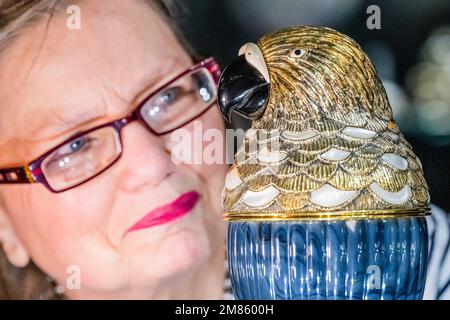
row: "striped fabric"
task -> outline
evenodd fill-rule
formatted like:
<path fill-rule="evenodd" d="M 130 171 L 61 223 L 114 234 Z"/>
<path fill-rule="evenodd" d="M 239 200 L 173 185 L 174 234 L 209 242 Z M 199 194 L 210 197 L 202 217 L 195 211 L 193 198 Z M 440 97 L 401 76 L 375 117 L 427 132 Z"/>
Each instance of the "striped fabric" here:
<path fill-rule="evenodd" d="M 450 216 L 441 209 L 436 206 L 432 205 L 432 215 L 427 218 L 429 233 L 429 261 L 426 285 L 424 296 L 424 300 L 450 300 Z M 224 300 L 234 300 L 235 298 L 232 292 L 231 282 L 229 276 L 228 261 L 226 260 L 224 265 L 226 274 L 224 286 Z"/>
<path fill-rule="evenodd" d="M 450 300 L 450 216 L 441 209 L 432 205 L 432 215 L 427 218 L 429 235 L 429 261 L 427 274 L 427 278 L 424 296 L 424 300 Z"/>

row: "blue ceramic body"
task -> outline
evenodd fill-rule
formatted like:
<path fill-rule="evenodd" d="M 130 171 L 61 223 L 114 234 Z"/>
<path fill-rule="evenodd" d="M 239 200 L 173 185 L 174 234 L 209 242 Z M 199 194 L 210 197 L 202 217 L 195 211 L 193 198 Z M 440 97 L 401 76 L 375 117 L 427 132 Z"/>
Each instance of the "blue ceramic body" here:
<path fill-rule="evenodd" d="M 256 299 L 309 300 L 326 299 L 401 300 L 422 299 L 425 283 L 428 249 L 428 232 L 425 218 L 400 218 L 398 219 L 382 219 L 343 221 L 310 221 L 250 222 L 230 222 L 228 229 L 228 257 L 231 282 L 236 299 Z"/>

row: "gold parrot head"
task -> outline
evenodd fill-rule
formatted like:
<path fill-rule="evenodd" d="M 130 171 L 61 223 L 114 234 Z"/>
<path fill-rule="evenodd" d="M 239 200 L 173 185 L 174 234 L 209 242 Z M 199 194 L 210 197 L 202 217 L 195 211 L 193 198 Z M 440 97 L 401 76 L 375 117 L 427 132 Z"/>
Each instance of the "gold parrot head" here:
<path fill-rule="evenodd" d="M 265 35 L 256 43 L 248 43 L 241 47 L 238 57 L 226 67 L 219 82 L 218 103 L 222 115 L 230 122 L 232 111 L 253 120 L 253 124 L 235 158 L 235 162 L 228 173 L 223 194 L 224 218 L 229 220 L 330 219 L 375 218 L 427 215 L 429 211 L 429 195 L 421 164 L 395 123 L 385 90 L 370 59 L 353 39 L 332 29 L 322 27 L 294 26 Z"/>

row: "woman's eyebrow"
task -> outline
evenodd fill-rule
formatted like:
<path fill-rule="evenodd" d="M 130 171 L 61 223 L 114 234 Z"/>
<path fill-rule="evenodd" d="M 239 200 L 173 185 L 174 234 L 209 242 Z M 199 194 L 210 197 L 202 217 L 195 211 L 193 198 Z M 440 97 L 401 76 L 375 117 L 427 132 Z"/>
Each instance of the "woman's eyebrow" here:
<path fill-rule="evenodd" d="M 51 139 L 56 138 L 74 131 L 78 128 L 84 127 L 84 129 L 89 129 L 88 125 L 103 119 L 111 121 L 125 115 L 133 110 L 151 91 L 156 90 L 167 82 L 173 77 L 185 70 L 188 66 L 183 67 L 183 63 L 178 59 L 170 59 L 169 61 L 165 61 L 164 65 L 156 69 L 150 70 L 143 75 L 142 78 L 137 80 L 135 87 L 134 94 L 128 98 L 120 97 L 114 92 L 115 95 L 119 97 L 121 101 L 127 105 L 127 110 L 120 114 L 112 115 L 108 115 L 108 107 L 105 103 L 101 108 L 90 106 L 90 108 L 81 108 L 74 111 L 73 107 L 69 112 L 65 112 L 69 106 L 57 108 L 49 108 L 48 114 L 44 115 L 40 115 L 40 121 L 33 122 L 32 126 L 36 128 L 30 130 L 28 134 L 36 140 Z"/>
<path fill-rule="evenodd" d="M 52 112 L 40 118 L 44 120 L 39 121 L 29 133 L 33 140 L 52 139 L 72 132 L 77 128 L 88 125 L 88 124 L 106 117 L 106 113 L 100 112 L 94 108 L 77 112 Z"/>
<path fill-rule="evenodd" d="M 137 86 L 139 89 L 134 96 L 131 103 L 137 103 L 152 91 L 158 89 L 172 78 L 188 68 L 186 65 L 183 69 L 183 62 L 179 59 L 167 59 L 161 66 L 157 68 L 157 71 L 148 72 L 142 79 L 137 82 Z M 169 70 L 173 70 L 172 72 Z"/>

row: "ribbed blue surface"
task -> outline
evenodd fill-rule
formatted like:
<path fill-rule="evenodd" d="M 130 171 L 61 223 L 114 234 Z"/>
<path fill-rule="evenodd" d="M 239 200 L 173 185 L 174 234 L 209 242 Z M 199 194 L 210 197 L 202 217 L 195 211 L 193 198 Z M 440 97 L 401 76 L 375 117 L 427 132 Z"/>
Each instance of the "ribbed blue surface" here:
<path fill-rule="evenodd" d="M 402 218 L 401 219 L 338 221 L 285 221 L 269 223 L 243 222 L 230 222 L 228 230 L 228 256 L 230 275 L 235 297 L 239 299 L 280 299 L 287 300 L 300 299 L 304 300 L 323 299 L 347 299 L 388 300 L 421 299 L 423 294 L 426 274 L 428 240 L 426 218 Z"/>

